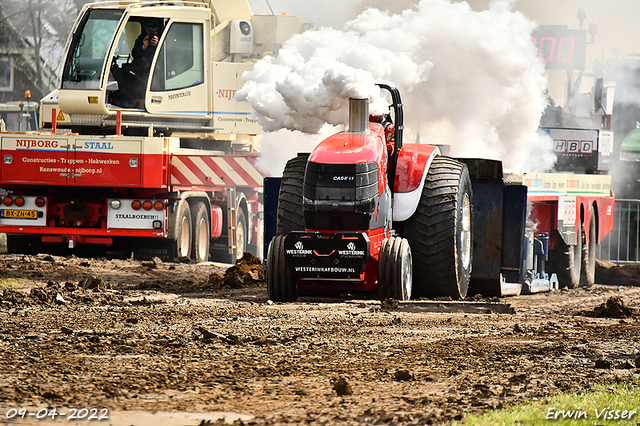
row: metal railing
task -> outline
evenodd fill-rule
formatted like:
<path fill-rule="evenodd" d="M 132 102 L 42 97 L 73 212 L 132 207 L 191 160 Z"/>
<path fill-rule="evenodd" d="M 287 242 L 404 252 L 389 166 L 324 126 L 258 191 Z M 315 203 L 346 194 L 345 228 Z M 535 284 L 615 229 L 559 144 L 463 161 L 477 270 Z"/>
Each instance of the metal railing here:
<path fill-rule="evenodd" d="M 598 246 L 596 253 L 597 258 L 618 263 L 640 263 L 640 240 L 639 236 L 640 226 L 640 200 L 636 199 L 620 199 L 615 201 L 614 216 L 614 227 L 612 231 Z"/>

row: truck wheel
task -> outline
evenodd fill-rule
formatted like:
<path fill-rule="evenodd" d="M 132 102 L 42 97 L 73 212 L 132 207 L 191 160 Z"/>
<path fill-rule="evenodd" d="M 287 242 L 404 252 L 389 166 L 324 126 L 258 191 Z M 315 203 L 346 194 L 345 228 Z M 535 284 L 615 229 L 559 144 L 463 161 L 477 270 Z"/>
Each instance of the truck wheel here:
<path fill-rule="evenodd" d="M 206 204 L 203 202 L 198 202 L 191 211 L 191 215 L 193 230 L 193 235 L 192 239 L 193 243 L 191 250 L 191 254 L 197 263 L 206 262 L 209 257 L 210 239 L 211 241 L 210 232 L 211 226 Z"/>
<path fill-rule="evenodd" d="M 403 301 L 411 299 L 412 287 L 412 264 L 411 251 L 407 240 L 399 237 L 393 237 L 384 240 L 381 248 L 379 266 L 379 277 L 378 282 L 380 299 L 383 300 L 390 298 Z"/>
<path fill-rule="evenodd" d="M 264 220 L 260 219 L 258 222 L 257 240 L 255 246 L 255 251 L 256 255 L 259 259 L 263 260 L 265 255 L 264 250 Z"/>
<path fill-rule="evenodd" d="M 192 241 L 191 242 L 192 232 L 192 226 L 191 211 L 187 201 L 185 200 L 179 202 L 175 218 L 174 229 L 174 239 L 173 243 L 175 256 L 179 259 L 184 259 L 182 258 L 190 259 L 191 255 Z"/>
<path fill-rule="evenodd" d="M 238 213 L 238 217 L 236 227 L 236 239 L 235 243 L 236 249 L 236 259 L 234 259 L 234 262 L 242 257 L 247 249 L 247 234 L 248 230 L 247 221 L 244 212 L 241 208 Z"/>
<path fill-rule="evenodd" d="M 576 288 L 580 285 L 582 249 L 582 234 L 576 238 L 576 245 L 560 247 L 549 251 L 549 264 L 548 273 L 556 273 L 560 288 Z"/>
<path fill-rule="evenodd" d="M 247 251 L 252 254 L 259 258 L 260 260 L 264 260 L 264 223 L 263 219 L 255 219 L 258 225 L 256 226 L 257 230 L 255 241 L 247 245 Z M 249 229 L 249 233 L 253 235 L 253 230 Z"/>
<path fill-rule="evenodd" d="M 267 272 L 266 276 L 268 296 L 271 301 L 278 302 L 293 302 L 297 300 L 298 296 L 298 290 L 287 268 L 284 253 L 284 243 L 285 237 L 280 235 L 273 238 L 269 245 L 267 256 Z"/>
<path fill-rule="evenodd" d="M 591 287 L 595 282 L 595 267 L 596 245 L 596 218 L 594 209 L 592 208 L 590 217 L 589 232 L 589 242 L 586 244 L 584 224 L 583 223 L 582 230 L 583 237 L 582 246 L 582 269 L 580 279 L 580 287 Z"/>
<path fill-rule="evenodd" d="M 303 201 L 303 186 L 306 164 L 310 154 L 308 153 L 299 153 L 298 156 L 289 160 L 284 168 L 278 200 L 277 215 L 277 222 L 276 235 L 285 235 L 292 231 L 304 231 Z"/>
<path fill-rule="evenodd" d="M 471 275 L 473 256 L 472 247 L 473 223 L 471 203 L 472 197 L 472 187 L 468 170 L 465 165 L 451 158 L 439 156 L 434 159 L 428 171 L 420 201 L 414 214 L 405 222 L 404 233 L 416 259 L 414 264 L 413 293 L 415 297 L 447 296 L 457 299 L 466 297 Z"/>

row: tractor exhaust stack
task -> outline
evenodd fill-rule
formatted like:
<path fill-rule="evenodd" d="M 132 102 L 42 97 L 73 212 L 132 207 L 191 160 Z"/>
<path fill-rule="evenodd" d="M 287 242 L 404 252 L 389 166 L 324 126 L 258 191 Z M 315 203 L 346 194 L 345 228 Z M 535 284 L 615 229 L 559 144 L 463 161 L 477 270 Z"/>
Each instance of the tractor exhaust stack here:
<path fill-rule="evenodd" d="M 348 133 L 357 134 L 363 134 L 368 133 L 369 127 L 369 99 L 367 98 L 358 99 L 354 98 L 349 98 L 349 128 Z"/>

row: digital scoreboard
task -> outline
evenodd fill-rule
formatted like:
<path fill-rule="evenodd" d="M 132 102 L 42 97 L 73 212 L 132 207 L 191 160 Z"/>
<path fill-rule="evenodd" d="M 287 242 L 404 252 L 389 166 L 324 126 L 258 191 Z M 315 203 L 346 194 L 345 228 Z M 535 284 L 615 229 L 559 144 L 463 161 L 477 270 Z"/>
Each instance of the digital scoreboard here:
<path fill-rule="evenodd" d="M 542 25 L 532 32 L 532 39 L 537 49 L 539 58 L 545 65 L 547 69 L 583 70 L 585 66 L 586 58 L 587 30 L 572 30 L 563 25 Z"/>

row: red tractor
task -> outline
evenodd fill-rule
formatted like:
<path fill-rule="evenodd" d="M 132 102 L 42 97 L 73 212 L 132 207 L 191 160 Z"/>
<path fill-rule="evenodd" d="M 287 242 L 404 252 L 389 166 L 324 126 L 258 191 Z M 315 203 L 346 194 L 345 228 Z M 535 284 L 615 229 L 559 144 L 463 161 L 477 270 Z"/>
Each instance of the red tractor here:
<path fill-rule="evenodd" d="M 271 300 L 278 302 L 295 301 L 300 293 L 318 294 L 370 292 L 382 299 L 408 300 L 417 297 L 449 296 L 455 299 L 464 298 L 468 291 L 473 260 L 472 235 L 472 186 L 468 168 L 464 163 L 442 155 L 438 147 L 424 144 L 403 144 L 403 115 L 401 99 L 398 90 L 383 84 L 379 86 L 389 93 L 390 113 L 382 117 L 370 117 L 368 99 L 350 99 L 349 130 L 333 135 L 322 142 L 309 154 L 300 154 L 288 162 L 284 170 L 278 197 L 276 235 L 269 244 L 266 264 L 268 293 Z"/>

